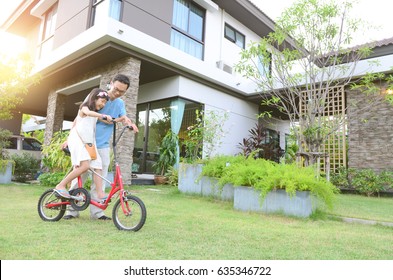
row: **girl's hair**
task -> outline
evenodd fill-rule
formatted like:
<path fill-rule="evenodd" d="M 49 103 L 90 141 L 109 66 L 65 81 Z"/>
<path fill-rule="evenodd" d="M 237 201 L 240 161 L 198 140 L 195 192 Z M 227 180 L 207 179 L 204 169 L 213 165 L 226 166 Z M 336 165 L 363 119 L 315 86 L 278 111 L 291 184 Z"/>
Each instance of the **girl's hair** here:
<path fill-rule="evenodd" d="M 99 88 L 94 88 L 89 94 L 87 100 L 80 105 L 80 109 L 85 106 L 86 106 L 92 111 L 96 111 L 95 101 L 100 98 L 105 99 L 108 101 L 109 99 L 108 93 L 106 91 Z"/>

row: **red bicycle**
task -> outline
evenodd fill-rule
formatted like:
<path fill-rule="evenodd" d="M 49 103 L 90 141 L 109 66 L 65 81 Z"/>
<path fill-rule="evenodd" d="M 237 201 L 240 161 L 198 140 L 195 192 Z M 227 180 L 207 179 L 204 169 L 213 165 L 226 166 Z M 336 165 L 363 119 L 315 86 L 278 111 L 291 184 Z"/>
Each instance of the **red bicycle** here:
<path fill-rule="evenodd" d="M 57 195 L 53 189 L 49 189 L 44 192 L 39 199 L 38 204 L 38 213 L 42 220 L 47 221 L 59 221 L 65 214 L 67 205 L 71 205 L 76 211 L 83 211 L 91 204 L 103 210 L 107 209 L 112 199 L 117 193 L 119 199 L 116 200 L 112 211 L 112 218 L 115 225 L 119 230 L 136 231 L 140 230 L 143 226 L 146 220 L 146 208 L 142 200 L 136 196 L 132 195 L 128 191 L 124 189 L 120 167 L 117 161 L 116 152 L 116 146 L 126 129 L 133 129 L 129 126 L 125 126 L 122 130 L 118 138 L 116 140 L 116 124 L 114 121 L 113 139 L 112 143 L 113 147 L 115 173 L 113 183 L 96 173 L 92 168 L 90 171 L 96 174 L 111 185 L 111 189 L 105 202 L 99 202 L 92 200 L 89 192 L 83 188 L 81 176 L 78 177 L 78 187 L 70 191 L 70 198 L 66 199 Z"/>

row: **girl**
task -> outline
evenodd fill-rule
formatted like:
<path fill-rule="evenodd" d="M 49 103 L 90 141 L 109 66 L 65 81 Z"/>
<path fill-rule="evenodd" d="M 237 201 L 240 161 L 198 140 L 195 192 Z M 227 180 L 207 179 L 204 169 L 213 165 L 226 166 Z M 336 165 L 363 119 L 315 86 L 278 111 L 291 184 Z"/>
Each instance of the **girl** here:
<path fill-rule="evenodd" d="M 67 140 L 68 145 L 71 155 L 71 161 L 74 168 L 56 187 L 53 191 L 63 198 L 70 198 L 70 194 L 66 189 L 66 185 L 85 172 L 91 167 L 98 173 L 101 174 L 102 166 L 101 158 L 96 150 L 97 158 L 93 161 L 85 147 L 85 143 L 92 143 L 96 146 L 95 135 L 96 123 L 98 118 L 105 119 L 111 122 L 112 118 L 110 116 L 99 114 L 98 111 L 104 107 L 109 98 L 107 92 L 99 88 L 95 88 L 90 93 L 85 101 L 81 104 L 76 118 Z M 102 187 L 102 179 L 94 173 L 93 179 L 96 184 L 97 196 L 99 200 L 105 199 L 105 194 Z"/>

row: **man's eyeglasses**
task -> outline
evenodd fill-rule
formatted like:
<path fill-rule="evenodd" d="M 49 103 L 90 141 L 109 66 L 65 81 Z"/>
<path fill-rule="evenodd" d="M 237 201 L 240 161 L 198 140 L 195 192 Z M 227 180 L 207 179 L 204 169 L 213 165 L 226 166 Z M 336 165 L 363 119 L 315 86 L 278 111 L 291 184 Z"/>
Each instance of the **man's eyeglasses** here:
<path fill-rule="evenodd" d="M 118 92 L 119 94 L 123 94 L 127 91 L 125 90 L 119 90 L 117 87 L 113 86 L 112 90 Z"/>

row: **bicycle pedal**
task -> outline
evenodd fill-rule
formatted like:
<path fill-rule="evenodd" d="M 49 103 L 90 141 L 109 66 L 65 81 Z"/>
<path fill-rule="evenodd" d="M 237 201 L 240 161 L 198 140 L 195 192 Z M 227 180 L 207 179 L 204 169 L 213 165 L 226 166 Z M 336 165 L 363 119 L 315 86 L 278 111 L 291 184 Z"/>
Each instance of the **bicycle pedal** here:
<path fill-rule="evenodd" d="M 84 200 L 82 196 L 72 196 L 71 194 L 70 198 L 75 200 L 78 201 L 83 201 Z"/>

